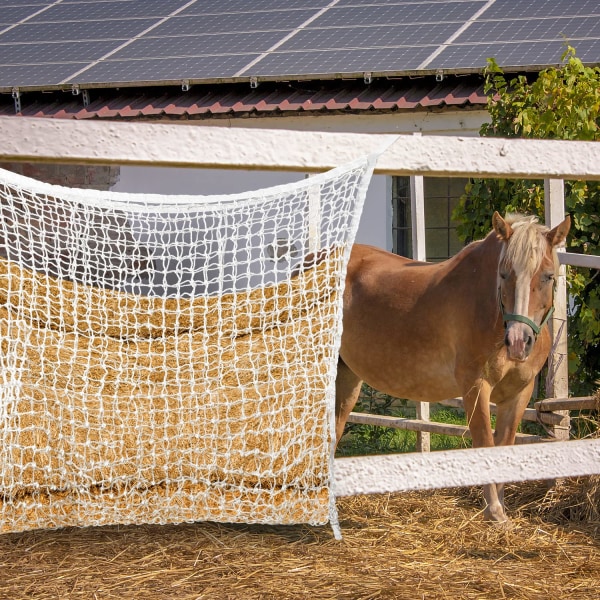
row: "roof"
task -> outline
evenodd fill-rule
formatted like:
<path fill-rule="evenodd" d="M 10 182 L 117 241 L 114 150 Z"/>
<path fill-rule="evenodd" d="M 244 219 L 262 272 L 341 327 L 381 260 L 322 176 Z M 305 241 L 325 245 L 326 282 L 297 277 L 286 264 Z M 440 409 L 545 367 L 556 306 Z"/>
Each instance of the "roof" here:
<path fill-rule="evenodd" d="M 536 71 L 559 63 L 568 40 L 585 64 L 600 63 L 600 12 L 598 0 L 420 0 L 180 0 L 0 0 L 0 91 L 9 93 L 15 88 L 23 92 L 110 87 L 115 88 L 191 84 L 321 80 L 370 77 L 379 78 L 420 75 L 480 73 L 492 55 L 506 72 Z"/>
<path fill-rule="evenodd" d="M 137 88 L 84 90 L 77 95 L 62 91 L 30 93 L 23 96 L 20 111 L 16 111 L 14 101 L 8 93 L 0 97 L 0 115 L 15 115 L 52 118 L 88 119 L 93 118 L 120 119 L 197 119 L 271 116 L 297 114 L 384 112 L 439 109 L 451 107 L 462 109 L 485 106 L 487 101 L 483 88 L 483 78 L 475 75 L 443 77 L 439 82 L 435 77 L 405 78 L 394 80 L 380 79 L 367 83 L 362 80 L 335 81 L 263 82 L 253 89 L 247 84 L 228 84 L 193 86 L 188 91 L 172 86 Z"/>

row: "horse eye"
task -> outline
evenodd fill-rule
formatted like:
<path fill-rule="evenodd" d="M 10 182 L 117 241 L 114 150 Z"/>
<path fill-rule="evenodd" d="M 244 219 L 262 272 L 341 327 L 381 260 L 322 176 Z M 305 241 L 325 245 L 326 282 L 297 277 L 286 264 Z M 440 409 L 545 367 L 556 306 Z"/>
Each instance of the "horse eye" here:
<path fill-rule="evenodd" d="M 554 274 L 552 273 L 547 273 L 549 274 L 545 274 L 543 278 L 545 282 L 553 282 L 555 278 Z"/>
<path fill-rule="evenodd" d="M 506 280 L 508 276 L 509 275 L 505 272 L 499 272 L 499 275 L 501 279 Z"/>

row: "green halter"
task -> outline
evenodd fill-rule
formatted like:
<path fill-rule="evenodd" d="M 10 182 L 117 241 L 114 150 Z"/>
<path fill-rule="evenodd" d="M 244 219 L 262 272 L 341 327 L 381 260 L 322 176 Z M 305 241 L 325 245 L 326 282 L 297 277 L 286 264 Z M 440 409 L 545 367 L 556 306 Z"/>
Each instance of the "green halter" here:
<path fill-rule="evenodd" d="M 554 311 L 554 306 L 551 306 L 539 326 L 533 321 L 527 317 L 517 314 L 506 313 L 502 301 L 500 304 L 503 320 L 505 324 L 510 321 L 515 321 L 523 323 L 529 325 L 533 331 L 537 339 L 537 337 L 542 329 L 546 324 L 552 315 Z"/>
<path fill-rule="evenodd" d="M 556 282 L 552 289 L 552 305 L 551 305 L 539 326 L 533 321 L 527 317 L 522 315 L 509 313 L 506 312 L 501 298 L 500 287 L 498 289 L 498 296 L 500 308 L 503 320 L 506 328 L 506 323 L 510 321 L 517 321 L 529 325 L 533 331 L 536 339 L 542 329 L 547 323 L 551 317 L 554 311 L 554 297 L 556 286 Z"/>

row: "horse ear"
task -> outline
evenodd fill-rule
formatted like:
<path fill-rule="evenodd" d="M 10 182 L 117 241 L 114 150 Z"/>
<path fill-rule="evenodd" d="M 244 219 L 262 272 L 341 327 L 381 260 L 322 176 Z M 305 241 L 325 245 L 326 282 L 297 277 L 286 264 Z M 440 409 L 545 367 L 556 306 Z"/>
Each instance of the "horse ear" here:
<path fill-rule="evenodd" d="M 571 221 L 570 216 L 567 215 L 565 219 L 557 226 L 551 230 L 546 234 L 547 239 L 551 246 L 556 246 L 564 242 L 567 236 L 570 229 Z"/>
<path fill-rule="evenodd" d="M 512 228 L 509 223 L 505 221 L 499 213 L 496 210 L 493 215 L 492 220 L 493 227 L 499 239 L 506 241 L 509 239 L 512 234 Z"/>

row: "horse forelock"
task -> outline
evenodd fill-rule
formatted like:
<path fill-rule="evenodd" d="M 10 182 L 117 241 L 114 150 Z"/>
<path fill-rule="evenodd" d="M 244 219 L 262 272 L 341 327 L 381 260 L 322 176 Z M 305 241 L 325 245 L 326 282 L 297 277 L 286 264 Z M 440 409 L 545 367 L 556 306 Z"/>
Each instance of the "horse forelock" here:
<path fill-rule="evenodd" d="M 517 275 L 521 274 L 531 277 L 537 272 L 541 265 L 548 248 L 548 242 L 545 235 L 549 230 L 545 225 L 540 224 L 537 217 L 515 213 L 506 215 L 505 221 L 511 225 L 512 233 L 507 244 L 505 244 L 500 257 L 500 263 L 513 269 Z M 558 262 L 556 254 L 553 249 L 553 258 L 556 271 L 558 268 Z"/>

